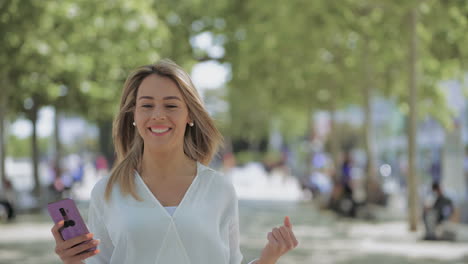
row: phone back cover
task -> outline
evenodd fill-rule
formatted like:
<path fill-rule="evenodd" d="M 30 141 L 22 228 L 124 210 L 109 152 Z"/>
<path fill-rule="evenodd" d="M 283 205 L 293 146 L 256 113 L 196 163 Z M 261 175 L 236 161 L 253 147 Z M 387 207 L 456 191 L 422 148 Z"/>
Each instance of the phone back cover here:
<path fill-rule="evenodd" d="M 85 223 L 82 218 L 73 200 L 69 198 L 48 204 L 48 210 L 51 217 L 55 223 L 56 223 L 62 220 L 71 220 L 75 221 L 75 225 L 64 228 L 62 228 L 61 233 L 63 239 L 66 240 L 85 234 L 89 233 Z M 63 217 L 59 210 L 60 208 L 64 208 L 66 212 L 66 219 Z"/>

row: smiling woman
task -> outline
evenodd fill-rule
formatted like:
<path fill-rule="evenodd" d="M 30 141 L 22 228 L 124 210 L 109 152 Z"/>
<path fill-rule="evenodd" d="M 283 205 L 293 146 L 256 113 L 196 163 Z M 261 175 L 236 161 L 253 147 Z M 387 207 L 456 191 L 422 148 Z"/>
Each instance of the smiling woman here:
<path fill-rule="evenodd" d="M 90 242 L 76 246 L 82 242 L 91 239 L 92 235 L 78 237 L 65 241 L 61 238 L 58 230 L 63 226 L 63 221 L 54 226 L 53 232 L 57 245 L 56 252 L 65 263 L 80 263 L 84 259 L 88 263 L 172 263 L 176 264 L 201 263 L 221 263 L 240 264 L 243 257 L 240 251 L 238 204 L 235 191 L 231 183 L 219 173 L 207 167 L 222 140 L 221 136 L 207 112 L 188 74 L 172 61 L 163 60 L 153 65 L 144 66 L 136 70 L 125 83 L 119 112 L 114 122 L 113 137 L 118 160 L 110 175 L 97 183 L 92 192 L 89 213 L 89 228 L 100 241 L 94 239 Z M 277 259 L 297 245 L 290 220 L 286 216 L 283 226 L 274 229 L 266 236 L 268 241 L 259 259 L 250 263 L 267 264 L 276 263 Z M 99 250 L 81 253 L 97 245 Z"/>
<path fill-rule="evenodd" d="M 181 93 L 175 83 L 169 78 L 156 75 L 151 75 L 143 80 L 137 94 L 137 102 L 134 119 L 139 133 L 143 138 L 147 151 L 158 152 L 164 152 L 181 148 L 183 146 L 175 146 L 178 144 L 183 144 L 183 139 L 187 124 L 192 123 L 189 117 L 186 104 L 182 97 Z"/>

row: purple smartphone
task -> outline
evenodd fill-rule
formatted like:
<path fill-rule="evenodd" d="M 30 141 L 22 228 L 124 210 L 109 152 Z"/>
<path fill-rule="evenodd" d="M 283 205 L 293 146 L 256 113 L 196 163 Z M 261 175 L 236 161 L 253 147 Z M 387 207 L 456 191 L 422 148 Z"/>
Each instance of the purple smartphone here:
<path fill-rule="evenodd" d="M 71 199 L 67 198 L 56 202 L 48 203 L 48 211 L 55 224 L 63 220 L 65 221 L 64 225 L 60 231 L 61 236 L 64 240 L 68 240 L 75 237 L 85 234 L 90 233 L 77 208 L 75 202 Z M 86 251 L 91 251 L 97 249 L 94 247 Z"/>

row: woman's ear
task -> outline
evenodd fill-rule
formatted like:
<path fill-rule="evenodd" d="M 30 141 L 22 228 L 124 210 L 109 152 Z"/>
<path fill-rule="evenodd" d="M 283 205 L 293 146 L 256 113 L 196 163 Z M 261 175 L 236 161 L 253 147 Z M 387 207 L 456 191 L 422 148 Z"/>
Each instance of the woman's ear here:
<path fill-rule="evenodd" d="M 191 128 L 194 124 L 193 119 L 190 118 L 190 114 L 187 119 L 187 123 Z"/>
<path fill-rule="evenodd" d="M 190 113 L 187 115 L 187 121 L 186 119 L 187 124 L 193 123 L 193 120 Z"/>

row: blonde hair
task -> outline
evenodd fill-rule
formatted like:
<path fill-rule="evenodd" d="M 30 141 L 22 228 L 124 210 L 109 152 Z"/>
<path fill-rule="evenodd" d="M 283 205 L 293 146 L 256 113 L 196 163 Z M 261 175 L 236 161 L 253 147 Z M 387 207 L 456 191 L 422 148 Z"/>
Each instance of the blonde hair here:
<path fill-rule="evenodd" d="M 136 191 L 134 179 L 135 171 L 139 168 L 143 153 L 144 146 L 143 140 L 133 125 L 134 114 L 138 89 L 143 80 L 148 76 L 154 74 L 171 79 L 178 87 L 187 106 L 190 120 L 195 124 L 193 127 L 187 126 L 184 137 L 183 149 L 185 154 L 191 159 L 199 162 L 207 166 L 217 151 L 219 146 L 222 142 L 222 136 L 215 126 L 213 121 L 205 109 L 202 101 L 190 77 L 180 66 L 168 59 L 164 59 L 154 64 L 143 66 L 135 70 L 128 78 L 125 82 L 120 105 L 120 109 L 113 123 L 113 139 L 116 155 L 116 161 L 111 172 L 111 175 L 106 187 L 105 195 L 105 199 L 109 201 L 114 185 L 118 184 L 123 195 L 131 194 L 136 199 L 142 201 Z"/>

